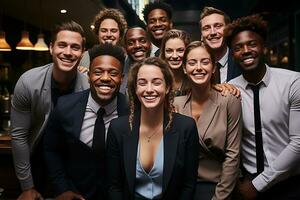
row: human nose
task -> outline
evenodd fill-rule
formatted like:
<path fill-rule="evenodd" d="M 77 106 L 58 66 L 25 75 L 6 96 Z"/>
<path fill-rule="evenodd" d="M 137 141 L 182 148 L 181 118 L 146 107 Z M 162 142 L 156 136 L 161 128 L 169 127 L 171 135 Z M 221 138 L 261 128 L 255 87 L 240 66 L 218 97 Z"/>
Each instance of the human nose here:
<path fill-rule="evenodd" d="M 141 45 L 139 41 L 136 41 L 134 44 L 135 49 L 136 48 L 139 48 Z"/>
<path fill-rule="evenodd" d="M 153 90 L 153 88 L 152 83 L 148 83 L 147 86 L 146 91 L 147 93 L 151 93 Z"/>
<path fill-rule="evenodd" d="M 244 54 L 249 52 L 249 49 L 247 45 L 243 45 L 242 52 Z"/>
<path fill-rule="evenodd" d="M 107 72 L 103 72 L 103 73 L 100 79 L 102 80 L 100 81 L 109 81 L 110 79 L 109 73 Z"/>
<path fill-rule="evenodd" d="M 64 54 L 67 55 L 71 55 L 71 48 L 72 47 L 68 46 L 64 49 Z"/>

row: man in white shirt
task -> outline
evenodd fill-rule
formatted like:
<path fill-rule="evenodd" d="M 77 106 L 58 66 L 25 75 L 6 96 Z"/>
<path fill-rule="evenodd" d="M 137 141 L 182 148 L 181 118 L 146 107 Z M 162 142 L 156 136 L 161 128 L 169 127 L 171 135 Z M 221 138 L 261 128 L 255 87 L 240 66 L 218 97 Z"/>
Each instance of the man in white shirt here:
<path fill-rule="evenodd" d="M 244 176 L 237 185 L 238 190 L 245 199 L 287 200 L 290 199 L 300 199 L 300 125 L 299 121 L 300 117 L 300 74 L 289 70 L 274 68 L 270 68 L 264 61 L 264 43 L 267 33 L 267 24 L 258 15 L 254 15 L 238 19 L 227 26 L 225 33 L 228 43 L 232 49 L 234 61 L 239 64 L 242 70 L 242 75 L 229 82 L 241 89 L 243 121 L 244 126 L 241 150 L 242 150 L 242 169 Z"/>

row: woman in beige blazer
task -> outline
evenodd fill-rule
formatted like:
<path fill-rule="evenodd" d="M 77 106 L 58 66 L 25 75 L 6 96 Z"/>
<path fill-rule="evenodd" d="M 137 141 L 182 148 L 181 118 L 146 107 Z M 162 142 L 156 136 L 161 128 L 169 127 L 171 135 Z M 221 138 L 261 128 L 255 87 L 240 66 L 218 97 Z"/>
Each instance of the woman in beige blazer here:
<path fill-rule="evenodd" d="M 176 97 L 174 102 L 175 108 L 179 113 L 193 117 L 197 124 L 199 140 L 201 147 L 199 159 L 197 183 L 194 199 L 209 200 L 214 200 L 229 199 L 234 188 L 239 171 L 239 158 L 241 135 L 241 104 L 239 99 L 230 94 L 223 96 L 212 88 L 213 78 L 215 67 L 215 59 L 211 51 L 201 41 L 196 41 L 189 44 L 186 49 L 183 59 L 184 71 L 187 75 L 189 79 L 191 87 L 191 93 L 185 96 Z"/>

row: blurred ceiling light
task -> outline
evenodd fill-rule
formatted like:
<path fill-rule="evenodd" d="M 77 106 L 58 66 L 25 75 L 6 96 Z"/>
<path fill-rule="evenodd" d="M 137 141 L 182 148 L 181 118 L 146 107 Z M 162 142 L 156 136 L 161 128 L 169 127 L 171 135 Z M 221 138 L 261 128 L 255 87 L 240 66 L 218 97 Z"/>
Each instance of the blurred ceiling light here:
<path fill-rule="evenodd" d="M 47 45 L 44 40 L 44 36 L 43 34 L 39 34 L 38 37 L 37 43 L 34 45 L 34 50 L 37 51 L 48 51 L 49 49 Z"/>
<path fill-rule="evenodd" d="M 64 14 L 68 12 L 67 11 L 66 9 L 62 9 L 61 8 L 60 13 Z"/>
<path fill-rule="evenodd" d="M 10 46 L 7 42 L 5 38 L 5 33 L 4 31 L 0 31 L 0 51 L 11 51 L 11 47 Z"/>
<path fill-rule="evenodd" d="M 33 50 L 34 48 L 34 47 L 29 38 L 29 32 L 27 31 L 22 31 L 22 36 L 21 41 L 17 44 L 16 49 L 21 50 Z"/>

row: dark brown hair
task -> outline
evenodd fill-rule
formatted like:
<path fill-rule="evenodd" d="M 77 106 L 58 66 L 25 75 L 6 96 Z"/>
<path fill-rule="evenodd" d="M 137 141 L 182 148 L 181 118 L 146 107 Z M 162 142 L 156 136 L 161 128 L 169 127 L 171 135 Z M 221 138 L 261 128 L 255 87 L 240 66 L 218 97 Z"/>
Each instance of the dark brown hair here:
<path fill-rule="evenodd" d="M 201 10 L 200 15 L 199 26 L 201 31 L 201 21 L 203 18 L 213 14 L 218 14 L 223 16 L 224 18 L 225 23 L 226 25 L 230 23 L 231 21 L 230 17 L 224 12 L 223 11 L 213 7 L 204 7 L 202 11 Z"/>
<path fill-rule="evenodd" d="M 82 51 L 84 51 L 85 47 L 86 40 L 84 31 L 82 27 L 77 23 L 73 21 L 69 21 L 71 22 L 65 22 L 55 25 L 54 30 L 53 28 L 52 34 L 51 43 L 54 44 L 57 38 L 57 34 L 61 31 L 68 31 L 75 32 L 79 33 L 82 37 Z"/>

